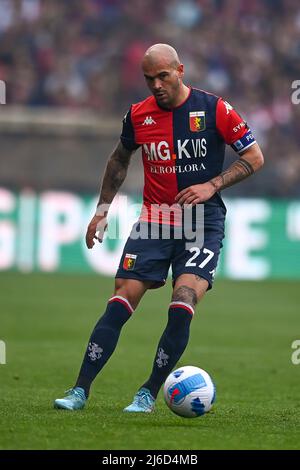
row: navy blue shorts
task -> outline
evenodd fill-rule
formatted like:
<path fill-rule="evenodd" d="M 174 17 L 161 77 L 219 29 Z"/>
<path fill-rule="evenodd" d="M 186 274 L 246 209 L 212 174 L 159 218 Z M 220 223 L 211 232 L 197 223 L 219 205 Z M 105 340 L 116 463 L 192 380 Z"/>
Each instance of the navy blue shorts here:
<path fill-rule="evenodd" d="M 133 239 L 129 236 L 124 248 L 119 267 L 116 274 L 115 278 L 136 279 L 142 281 L 153 281 L 151 288 L 160 287 L 165 284 L 171 265 L 173 282 L 182 274 L 186 273 L 197 275 L 207 280 L 209 284 L 208 290 L 212 288 L 215 273 L 224 235 L 224 224 L 226 210 L 219 208 L 214 211 L 213 217 L 205 218 L 204 231 L 204 242 L 202 247 L 192 245 L 186 250 L 186 244 L 187 240 L 183 237 L 182 239 L 176 239 L 172 237 L 169 239 Z M 133 227 L 133 231 L 137 231 L 144 222 L 137 222 Z"/>

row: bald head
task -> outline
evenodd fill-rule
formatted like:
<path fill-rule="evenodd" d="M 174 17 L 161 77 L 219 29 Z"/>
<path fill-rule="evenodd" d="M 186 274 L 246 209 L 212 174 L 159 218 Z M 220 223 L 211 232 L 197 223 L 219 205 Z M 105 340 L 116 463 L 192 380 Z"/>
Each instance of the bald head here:
<path fill-rule="evenodd" d="M 184 67 L 180 62 L 177 52 L 173 47 L 167 44 L 155 44 L 148 49 L 145 54 L 142 61 L 142 67 L 145 79 L 150 90 L 159 105 L 166 108 L 170 108 L 178 105 L 185 99 L 189 92 L 189 88 L 183 84 Z"/>
<path fill-rule="evenodd" d="M 142 64 L 143 68 L 149 66 L 155 66 L 159 65 L 164 66 L 170 66 L 176 68 L 180 65 L 180 61 L 176 50 L 171 46 L 167 44 L 156 44 L 147 49 L 143 58 Z"/>

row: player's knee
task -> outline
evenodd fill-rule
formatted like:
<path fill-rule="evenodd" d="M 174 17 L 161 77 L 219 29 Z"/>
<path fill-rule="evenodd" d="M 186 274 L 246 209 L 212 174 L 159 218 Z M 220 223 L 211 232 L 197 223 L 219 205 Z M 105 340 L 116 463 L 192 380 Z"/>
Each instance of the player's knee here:
<path fill-rule="evenodd" d="M 198 300 L 196 291 L 193 288 L 183 285 L 174 290 L 172 297 L 172 302 L 176 301 L 181 302 L 183 302 L 194 307 L 196 306 Z"/>
<path fill-rule="evenodd" d="M 140 297 L 137 292 L 133 289 L 132 288 L 129 283 L 125 282 L 127 281 L 123 279 L 116 279 L 115 285 L 114 296 L 118 296 L 122 297 L 128 301 L 131 306 L 133 310 L 135 310 L 140 300 Z"/>

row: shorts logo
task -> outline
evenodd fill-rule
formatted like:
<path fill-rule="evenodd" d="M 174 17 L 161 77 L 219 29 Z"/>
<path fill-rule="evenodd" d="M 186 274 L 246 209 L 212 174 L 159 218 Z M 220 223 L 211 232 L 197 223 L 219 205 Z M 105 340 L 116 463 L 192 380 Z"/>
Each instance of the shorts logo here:
<path fill-rule="evenodd" d="M 205 111 L 197 111 L 195 112 L 190 112 L 189 115 L 189 122 L 190 130 L 193 132 L 199 132 L 205 130 L 206 126 L 205 113 Z"/>
<path fill-rule="evenodd" d="M 133 270 L 135 266 L 137 255 L 132 254 L 128 254 L 126 253 L 123 264 L 123 269 L 128 270 Z"/>

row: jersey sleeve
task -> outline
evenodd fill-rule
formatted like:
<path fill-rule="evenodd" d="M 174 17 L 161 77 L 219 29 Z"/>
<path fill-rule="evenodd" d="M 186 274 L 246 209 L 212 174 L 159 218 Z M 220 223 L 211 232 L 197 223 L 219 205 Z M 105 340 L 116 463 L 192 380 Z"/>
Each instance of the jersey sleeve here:
<path fill-rule="evenodd" d="M 246 122 L 242 118 L 227 101 L 225 101 L 220 97 L 217 103 L 216 116 L 216 125 L 217 129 L 222 137 L 226 143 L 232 147 L 238 154 L 242 153 L 251 146 L 256 143 L 256 141 L 253 135 Z"/>
<path fill-rule="evenodd" d="M 134 128 L 132 123 L 131 114 L 131 107 L 125 116 L 124 115 L 123 121 L 123 125 L 122 132 L 120 138 L 121 141 L 123 145 L 127 150 L 132 151 L 137 149 L 140 145 L 136 143 L 135 139 L 135 135 Z"/>

